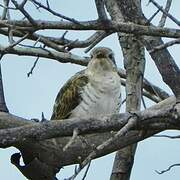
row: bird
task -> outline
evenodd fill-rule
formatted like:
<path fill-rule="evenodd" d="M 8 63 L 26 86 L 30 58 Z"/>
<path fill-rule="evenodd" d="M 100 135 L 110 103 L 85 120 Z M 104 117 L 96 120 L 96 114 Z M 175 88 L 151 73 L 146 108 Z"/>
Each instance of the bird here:
<path fill-rule="evenodd" d="M 52 112 L 51 120 L 62 120 L 75 117 L 80 118 L 99 118 L 103 116 L 114 114 L 118 113 L 121 105 L 121 79 L 118 73 L 118 69 L 115 60 L 113 51 L 109 48 L 105 47 L 96 47 L 90 53 L 91 57 L 86 69 L 83 70 L 77 73 L 68 80 L 60 90 L 57 95 L 53 109 L 53 114 Z"/>

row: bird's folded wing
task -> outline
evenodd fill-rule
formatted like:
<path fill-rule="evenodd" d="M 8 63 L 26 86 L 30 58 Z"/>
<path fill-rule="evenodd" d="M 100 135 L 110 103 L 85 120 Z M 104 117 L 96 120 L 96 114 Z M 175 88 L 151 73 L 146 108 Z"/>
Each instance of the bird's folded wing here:
<path fill-rule="evenodd" d="M 53 110 L 53 115 L 52 113 L 51 119 L 65 119 L 69 117 L 71 115 L 71 111 L 77 106 L 78 106 L 82 99 L 81 98 L 81 91 L 83 88 L 88 82 L 88 78 L 86 75 L 84 70 L 77 73 L 67 81 L 63 87 L 60 90 L 56 98 L 55 103 Z"/>

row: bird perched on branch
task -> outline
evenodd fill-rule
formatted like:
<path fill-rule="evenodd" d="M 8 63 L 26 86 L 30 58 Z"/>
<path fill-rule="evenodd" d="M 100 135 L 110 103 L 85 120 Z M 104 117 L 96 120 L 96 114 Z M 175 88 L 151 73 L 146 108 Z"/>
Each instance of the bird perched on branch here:
<path fill-rule="evenodd" d="M 64 119 L 72 117 L 80 117 L 87 118 L 92 117 L 96 118 L 100 117 L 104 115 L 110 115 L 108 114 L 118 113 L 121 103 L 121 81 L 117 71 L 117 67 L 115 62 L 114 55 L 111 49 L 104 47 L 99 47 L 92 50 L 91 55 L 91 59 L 86 69 L 77 73 L 67 81 L 67 82 L 61 89 L 58 94 L 56 98 L 52 116 L 51 119 Z"/>

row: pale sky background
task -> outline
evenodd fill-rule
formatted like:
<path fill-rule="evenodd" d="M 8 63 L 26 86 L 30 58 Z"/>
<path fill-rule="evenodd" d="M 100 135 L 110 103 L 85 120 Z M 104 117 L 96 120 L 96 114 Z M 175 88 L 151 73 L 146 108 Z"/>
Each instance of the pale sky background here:
<path fill-rule="evenodd" d="M 71 64 L 62 64 L 51 60 L 40 58 L 32 76 L 27 79 L 27 74 L 32 66 L 36 58 L 34 57 L 22 57 L 14 55 L 6 55 L 3 59 L 2 66 L 5 94 L 7 105 L 11 113 L 28 119 L 41 117 L 41 112 L 44 112 L 46 118 L 48 119 L 51 115 L 55 97 L 58 92 L 60 87 L 76 72 L 83 68 L 77 65 Z M 171 140 L 163 138 L 150 138 L 139 143 L 135 159 L 135 165 L 132 171 L 131 180 L 179 180 L 180 174 L 180 167 L 175 167 L 169 172 L 159 176 L 154 170 L 161 170 L 165 169 L 170 165 L 176 163 L 180 163 L 180 158 L 179 154 L 180 150 L 180 144 L 179 140 Z M 95 19 L 97 16 L 94 0 L 78 0 L 74 1 L 70 0 L 51 0 L 50 2 L 51 8 L 67 16 L 72 17 L 78 20 L 88 20 Z M 25 180 L 24 176 L 10 163 L 10 156 L 19 150 L 13 148 L 4 149 L 0 149 L 0 179 L 4 179 L 8 180 L 12 179 L 19 180 Z M 88 173 L 87 180 L 97 180 L 99 179 L 108 180 L 111 172 L 113 162 L 114 154 L 113 152 L 112 154 L 98 159 L 92 162 L 90 169 Z M 163 82 L 153 62 L 147 53 L 146 58 L 147 61 L 145 75 L 147 79 L 171 93 L 168 87 Z M 112 48 L 115 53 L 117 63 L 119 67 L 123 67 L 122 62 L 122 53 L 115 34 L 100 42 L 97 46 L 106 46 Z M 33 6 L 28 6 L 28 10 L 36 19 L 55 20 L 59 20 L 56 18 L 47 13 L 39 13 Z M 90 36 L 93 32 L 74 32 L 68 32 L 67 37 L 71 39 L 85 39 Z M 145 16 L 150 17 L 156 9 L 151 4 L 147 6 L 147 0 L 142 0 Z M 180 19 L 179 9 L 180 5 L 180 0 L 174 0 L 170 12 L 178 19 Z M 58 176 L 60 180 L 73 174 L 74 166 L 69 167 L 64 167 Z M 177 64 L 180 64 L 178 57 L 180 49 L 178 45 L 177 45 L 170 48 L 169 49 Z M 61 36 L 63 32 L 55 31 L 42 32 L 48 35 L 54 34 L 57 38 Z M 79 55 L 86 56 L 88 55 L 82 52 L 84 49 L 73 50 L 73 52 Z M 13 11 L 10 16 L 13 18 L 21 19 L 21 15 Z M 173 22 L 168 19 L 166 26 L 177 28 L 177 27 Z M 0 43 L 6 44 L 7 40 L 4 36 L 0 35 Z M 157 25 L 160 16 L 157 16 L 153 22 Z M 176 134 L 178 133 L 174 131 L 164 132 L 163 133 Z M 166 0 L 159 0 L 158 2 L 163 4 Z M 76 180 L 81 180 L 80 175 Z M 0 8 L 0 13 L 2 12 L 2 8 Z M 0 0 L 1 4 L 4 0 Z M 148 105 L 152 104 L 150 101 Z"/>

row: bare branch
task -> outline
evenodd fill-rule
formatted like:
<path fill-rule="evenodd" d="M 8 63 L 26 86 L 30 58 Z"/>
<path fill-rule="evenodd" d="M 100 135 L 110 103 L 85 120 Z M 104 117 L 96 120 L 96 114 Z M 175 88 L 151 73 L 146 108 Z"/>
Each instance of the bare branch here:
<path fill-rule="evenodd" d="M 61 14 L 54 11 L 50 8 L 49 3 L 47 3 L 47 6 L 46 6 L 39 2 L 35 0 L 30 0 L 37 5 L 38 5 L 39 8 L 42 8 L 46 10 L 52 14 L 56 16 L 69 21 L 76 24 L 80 24 L 81 23 L 73 18 L 70 18 Z M 48 2 L 47 0 L 46 2 Z"/>
<path fill-rule="evenodd" d="M 107 20 L 106 22 L 106 26 L 101 22 L 94 20 L 96 21 L 88 21 L 80 22 L 80 24 L 75 24 L 71 22 L 57 21 L 46 21 L 36 20 L 36 27 L 32 27 L 31 23 L 25 20 L 9 20 L 11 21 L 5 20 L 1 20 L 0 22 L 0 26 L 3 27 L 14 27 L 17 29 L 15 30 L 32 31 L 46 29 L 57 29 L 62 30 L 60 29 L 69 30 L 100 30 L 116 32 L 122 32 L 130 34 L 130 33 L 138 35 L 156 36 L 165 37 L 176 38 L 180 38 L 180 30 L 178 29 L 169 28 L 165 28 L 149 26 L 145 26 L 132 23 L 118 23 L 113 21 Z"/>
<path fill-rule="evenodd" d="M 180 166 L 179 162 L 178 164 L 174 164 L 168 167 L 167 169 L 160 171 L 155 170 L 155 172 L 159 173 L 157 174 L 162 174 L 171 170 L 171 168 L 178 166 Z"/>
<path fill-rule="evenodd" d="M 140 98 L 142 99 L 142 103 L 145 110 L 147 108 L 146 103 L 143 96 Z"/>
<path fill-rule="evenodd" d="M 76 127 L 73 131 L 73 135 L 71 139 L 70 140 L 63 149 L 63 151 L 65 151 L 70 147 L 77 137 L 79 132 L 77 128 Z"/>
<path fill-rule="evenodd" d="M 125 136 L 125 135 L 130 129 L 136 125 L 136 117 L 134 118 L 130 118 L 125 126 L 120 129 L 117 133 L 112 136 L 114 137 L 112 137 L 95 148 L 95 150 L 91 152 L 79 166 L 79 169 L 78 167 L 77 172 L 69 179 L 75 179 L 75 178 L 81 171 L 84 167 L 90 163 L 92 159 L 93 159 L 98 155 L 96 154 L 100 154 L 103 153 L 104 149 L 108 147 L 109 146 L 111 146 L 113 142 L 117 141 L 121 136 Z"/>
<path fill-rule="evenodd" d="M 112 34 L 111 32 L 102 32 L 91 44 L 84 52 L 87 53 L 88 52 L 96 45 L 106 37 Z"/>
<path fill-rule="evenodd" d="M 13 116 L 0 116 L 0 126 L 1 124 L 0 131 L 0 146 L 5 147 L 10 146 L 19 142 L 23 143 L 27 141 L 37 141 L 45 139 L 50 138 L 65 136 L 71 136 L 75 128 L 78 127 L 79 133 L 80 134 L 99 132 L 114 131 L 121 129 L 118 133 L 114 135 L 115 139 L 120 136 L 124 135 L 124 133 L 128 132 L 130 128 L 137 129 L 148 128 L 148 130 L 156 128 L 160 129 L 165 128 L 169 128 L 180 129 L 179 125 L 173 125 L 180 120 L 179 116 L 180 112 L 179 106 L 175 107 L 174 102 L 172 98 L 170 98 L 156 105 L 141 112 L 137 112 L 136 114 L 127 113 L 123 113 L 119 115 L 114 115 L 102 118 L 98 120 L 92 118 L 88 119 L 84 119 L 74 118 L 64 121 L 53 121 L 42 123 L 34 123 L 31 125 L 21 127 L 13 128 L 5 130 L 4 124 L 4 120 L 8 124 L 7 118 L 13 119 Z M 98 151 L 96 153 L 100 152 L 102 147 L 107 147 L 106 144 L 113 141 L 110 138 L 106 143 L 99 147 Z M 135 119 L 137 118 L 139 123 L 134 127 L 133 121 L 129 121 L 130 118 Z M 162 124 L 166 124 L 166 126 L 156 126 L 157 123 Z M 168 112 L 174 112 L 173 115 Z M 94 153 L 90 156 L 94 157 Z"/>
<path fill-rule="evenodd" d="M 146 24 L 149 24 L 159 12 L 160 10 L 159 9 L 147 20 Z"/>
<path fill-rule="evenodd" d="M 33 47 L 28 47 L 24 48 L 20 47 L 15 47 L 11 49 L 10 49 L 5 53 L 13 54 L 31 56 L 37 57 L 42 57 L 57 61 L 63 63 L 70 63 L 77 64 L 85 66 L 88 64 L 89 60 L 89 58 L 85 58 L 75 55 L 71 53 L 65 53 L 46 50 L 41 48 Z M 145 79 L 143 85 L 144 90 L 143 94 L 155 102 L 159 102 L 162 100 L 163 100 L 170 96 L 169 95 L 168 93 L 156 86 L 151 83 Z M 125 71 L 121 69 L 119 69 L 119 75 L 123 78 L 127 77 L 126 76 Z M 0 52 L 5 52 L 4 49 L 7 48 L 0 45 Z M 123 80 L 121 84 L 125 86 L 125 82 Z"/>
<path fill-rule="evenodd" d="M 152 3 L 161 11 L 174 22 L 179 26 L 180 26 L 180 21 L 171 15 L 170 13 L 166 12 L 167 11 L 163 9 L 157 2 L 153 0 L 150 0 L 148 1 Z"/>
<path fill-rule="evenodd" d="M 61 47 L 57 44 L 47 38 L 44 37 L 36 34 L 33 34 L 34 37 L 35 35 L 36 39 L 37 37 L 39 41 L 43 43 L 45 43 L 43 44 L 54 49 L 57 51 L 64 52 L 69 52 L 67 51 L 66 51 L 64 47 Z"/>
<path fill-rule="evenodd" d="M 26 4 L 27 0 L 25 0 L 20 4 L 16 3 L 18 2 L 14 0 L 11 0 L 15 7 L 21 11 L 22 13 L 29 21 L 33 26 L 36 26 L 36 22 L 35 21 L 28 12 L 24 9 L 24 5 Z"/>
<path fill-rule="evenodd" d="M 53 59 L 59 62 L 66 63 L 74 63 L 82 65 L 87 65 L 88 61 L 89 62 L 88 58 L 83 58 L 79 56 L 75 55 L 71 53 L 65 53 L 52 51 L 40 48 L 34 47 L 23 47 L 25 48 L 19 47 L 15 47 L 10 49 L 5 53 L 11 54 L 24 55 L 29 56 L 33 56 L 37 57 L 37 56 L 46 58 Z M 0 52 L 4 52 L 4 49 L 7 48 L 0 45 Z"/>
<path fill-rule="evenodd" d="M 86 170 L 82 179 L 83 180 L 85 180 L 86 177 L 91 164 L 91 162 L 89 162 L 87 166 Z"/>
<path fill-rule="evenodd" d="M 95 0 L 97 10 L 98 14 L 99 20 L 104 21 L 106 21 L 108 18 L 106 13 L 104 4 L 104 0 Z"/>
<path fill-rule="evenodd" d="M 36 129 L 35 133 L 38 133 L 35 135 L 32 131 L 33 136 L 29 139 L 25 139 L 20 144 L 16 146 L 22 152 L 23 158 L 27 168 L 29 167 L 29 162 L 33 162 L 33 157 L 44 164 L 53 166 L 54 169 L 70 164 L 79 163 L 100 144 L 113 136 L 114 133 L 110 130 L 108 130 L 112 133 L 102 133 L 102 131 L 98 131 L 101 133 L 90 134 L 90 131 L 87 131 L 88 134 L 83 136 L 79 135 L 76 141 L 72 145 L 70 149 L 65 152 L 64 153 L 63 148 L 71 138 L 74 127 L 69 124 L 70 120 L 64 121 L 56 121 L 45 123 L 36 123 L 32 121 L 27 120 L 8 114 L 4 113 L 0 113 L 0 126 L 1 132 L 6 128 L 12 128 L 8 130 L 12 130 L 17 127 L 23 126 L 24 131 L 22 131 L 22 136 L 24 133 L 30 133 L 32 129 L 25 130 L 24 128 L 33 125 L 34 128 L 40 126 L 47 128 L 49 127 L 49 123 L 58 123 L 54 130 L 45 132 L 43 133 L 41 128 Z M 135 143 L 163 130 L 169 128 L 173 128 L 175 127 L 168 123 L 168 120 L 166 117 L 161 119 L 159 115 L 166 116 L 166 112 L 161 112 L 159 111 L 161 108 L 170 113 L 169 108 L 174 107 L 176 99 L 174 98 L 170 98 L 147 110 L 142 112 L 141 111 L 142 115 L 138 114 L 140 118 L 144 117 L 145 119 L 141 121 L 137 127 L 142 124 L 142 130 L 147 130 L 145 134 L 143 135 L 138 132 L 133 130 L 129 132 L 124 136 L 120 138 L 110 146 L 105 149 L 104 150 L 103 154 L 99 154 L 96 158 L 110 153 L 115 151 L 128 145 Z M 47 135 L 47 132 L 50 132 L 51 136 L 55 133 L 62 133 L 62 129 L 65 133 L 69 133 L 69 137 L 63 137 L 54 139 L 50 139 L 43 141 L 37 142 L 38 138 L 42 138 L 42 136 Z M 82 120 L 86 128 L 88 127 L 93 130 L 91 125 L 89 123 L 94 122 L 97 126 L 104 125 L 104 118 L 97 122 L 90 120 L 87 122 L 86 120 Z M 113 121 L 106 121 L 109 123 L 113 123 L 116 128 L 117 126 L 117 120 L 115 116 Z M 70 126 L 72 131 L 68 128 L 58 126 L 63 123 Z M 121 122 L 119 128 L 123 127 L 124 123 L 123 116 L 121 116 L 123 124 Z M 20 135 L 19 128 L 15 134 L 16 136 L 10 139 L 16 138 L 18 134 Z M 74 123 L 77 122 L 79 128 L 79 123 L 75 119 L 71 121 Z M 82 130 L 84 131 L 85 129 L 80 127 L 80 134 L 82 134 Z M 149 130 L 154 128 L 153 127 L 160 130 Z M 38 143 L 31 143 L 31 141 L 35 141 Z M 174 122 L 172 117 L 169 120 Z M 93 131 L 98 133 L 97 129 Z M 154 116 L 158 117 L 153 120 Z M 179 122 L 179 119 L 176 120 Z M 177 126 L 174 128 L 178 128 Z M 176 111 L 179 112 L 180 110 Z"/>
<path fill-rule="evenodd" d="M 1 71 L 2 66 L 0 62 L 0 64 L 0 111 L 5 112 L 9 112 L 9 111 L 6 104 L 4 93 L 3 81 L 2 70 Z M 2 60 L 3 54 L 1 53 L 0 61 Z"/>
<path fill-rule="evenodd" d="M 92 46 L 91 44 L 95 44 L 95 45 L 104 38 L 108 36 L 110 34 L 103 31 L 98 31 L 85 40 L 82 41 L 78 40 L 76 41 L 65 38 L 65 34 L 66 35 L 68 31 L 64 31 L 66 32 L 59 38 L 47 36 L 42 35 L 35 33 L 29 35 L 28 38 L 28 39 L 37 41 L 37 40 L 43 43 L 46 43 L 46 45 L 52 48 L 55 47 L 52 44 L 53 43 L 55 43 L 55 46 L 58 45 L 66 46 L 67 47 L 68 45 L 68 49 L 79 48 L 80 48 L 88 47 L 88 45 L 90 49 Z M 24 32 L 15 30 L 17 31 L 13 31 L 13 36 L 22 37 L 24 36 Z M 6 36 L 8 35 L 8 31 L 4 29 L 0 29 L 0 33 L 6 35 Z M 58 51 L 63 51 L 60 46 Z M 46 42 L 49 41 L 48 45 Z M 44 40 L 45 38 L 45 41 Z"/>
<path fill-rule="evenodd" d="M 5 51 L 3 52 L 8 52 L 9 50 L 10 49 L 14 47 L 20 43 L 24 40 L 29 36 L 29 33 L 25 34 L 22 38 L 15 42 L 14 42 L 5 48 L 4 49 L 2 52 Z"/>
<path fill-rule="evenodd" d="M 37 57 L 33 64 L 33 65 L 30 70 L 27 74 L 27 77 L 31 77 L 29 76 L 33 74 L 33 71 L 35 68 L 39 59 L 39 57 Z"/>
<path fill-rule="evenodd" d="M 149 53 L 152 53 L 158 50 L 161 50 L 174 45 L 176 44 L 180 44 L 180 38 L 178 39 L 176 39 L 168 42 L 155 47 L 151 50 L 149 50 Z"/>
<path fill-rule="evenodd" d="M 4 4 L 3 9 L 4 7 L 3 12 L 1 18 L 2 19 L 6 19 L 7 18 L 8 10 L 9 0 L 3 0 Z"/>
<path fill-rule="evenodd" d="M 175 136 L 163 135 L 159 134 L 161 135 L 155 135 L 151 137 L 162 137 L 172 139 L 179 139 L 180 137 L 180 135 Z"/>
<path fill-rule="evenodd" d="M 166 20 L 167 16 L 166 13 L 167 15 L 169 11 L 172 3 L 172 0 L 167 0 L 165 10 L 166 14 L 164 13 L 163 13 L 160 21 L 158 26 L 160 27 L 164 27 Z"/>
<path fill-rule="evenodd" d="M 178 66 L 171 55 L 170 54 L 166 49 L 160 49 L 162 50 L 151 52 L 150 54 L 158 69 L 161 74 L 162 77 L 164 82 L 168 85 L 176 96 L 179 96 L 180 92 L 180 85 L 179 87 L 180 81 L 180 70 Z M 145 37 L 145 45 L 148 51 L 150 51 L 154 49 L 154 47 L 160 46 L 164 46 L 164 45 L 163 41 L 159 38 L 151 37 Z"/>

